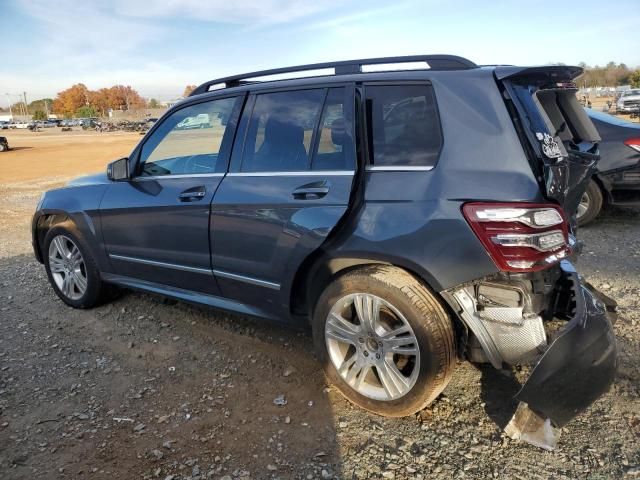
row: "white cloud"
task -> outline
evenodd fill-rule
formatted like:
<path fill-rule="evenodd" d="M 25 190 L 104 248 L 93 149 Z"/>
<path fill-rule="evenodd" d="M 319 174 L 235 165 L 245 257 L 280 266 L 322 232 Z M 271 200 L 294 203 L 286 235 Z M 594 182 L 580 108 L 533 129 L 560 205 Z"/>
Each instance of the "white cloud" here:
<path fill-rule="evenodd" d="M 247 29 L 254 29 L 310 17 L 317 18 L 338 5 L 346 5 L 336 0 L 313 2 L 294 0 L 235 1 L 171 0 L 101 0 L 19 0 L 14 3 L 15 8 L 35 20 L 37 36 L 31 35 L 21 47 L 27 55 L 33 55 L 32 61 L 20 66 L 20 71 L 4 69 L 0 73 L 0 83 L 8 89 L 31 92 L 30 97 L 51 96 L 75 83 L 82 82 L 90 88 L 98 88 L 118 83 L 130 84 L 144 95 L 169 97 L 181 93 L 185 84 L 200 78 L 204 81 L 211 76 L 211 66 L 195 60 L 205 52 L 195 50 L 186 42 L 184 53 L 174 58 L 167 58 L 168 53 L 162 49 L 163 42 L 172 41 L 175 48 L 175 34 L 180 31 L 171 20 L 182 19 L 237 25 Z M 217 30 L 212 24 L 212 34 Z"/>
<path fill-rule="evenodd" d="M 50 59 L 64 63 L 67 59 L 80 60 L 89 64 L 117 58 L 122 54 L 136 49 L 157 35 L 161 34 L 161 29 L 149 22 L 115 15 L 101 3 L 72 0 L 59 0 L 54 3 L 47 0 L 23 0 L 16 5 L 25 13 L 39 21 L 42 28 L 38 29 L 38 34 L 43 37 L 40 43 L 45 52 L 56 56 Z"/>
<path fill-rule="evenodd" d="M 250 26 L 254 24 L 269 24 L 287 22 L 331 9 L 345 3 L 338 0 L 309 1 L 305 0 L 208 0 L 148 0 L 144 1 L 120 0 L 115 0 L 114 7 L 116 12 L 122 15 L 137 17 L 178 18 L 185 18 L 211 22 L 228 23 Z"/>

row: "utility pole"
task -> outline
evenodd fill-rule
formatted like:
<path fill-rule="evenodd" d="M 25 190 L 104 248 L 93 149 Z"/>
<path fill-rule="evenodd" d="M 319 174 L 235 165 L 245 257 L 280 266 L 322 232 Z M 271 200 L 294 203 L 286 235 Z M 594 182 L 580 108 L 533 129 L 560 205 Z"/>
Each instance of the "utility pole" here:
<path fill-rule="evenodd" d="M 12 110 L 11 103 L 9 95 L 9 93 L 5 93 L 6 97 L 7 97 L 7 101 L 9 106 L 10 114 L 12 120 L 13 122 L 13 115 Z"/>
<path fill-rule="evenodd" d="M 25 109 L 25 115 L 27 116 L 29 115 L 28 108 L 26 92 L 23 92 L 24 101 Z"/>

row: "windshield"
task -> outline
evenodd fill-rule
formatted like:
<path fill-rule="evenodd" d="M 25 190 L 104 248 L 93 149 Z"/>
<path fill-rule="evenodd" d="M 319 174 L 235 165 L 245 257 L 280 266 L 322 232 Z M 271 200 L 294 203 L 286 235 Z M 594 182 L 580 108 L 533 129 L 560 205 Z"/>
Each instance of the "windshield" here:
<path fill-rule="evenodd" d="M 640 95 L 640 89 L 632 89 L 634 90 L 629 90 L 623 93 L 622 96 Z"/>

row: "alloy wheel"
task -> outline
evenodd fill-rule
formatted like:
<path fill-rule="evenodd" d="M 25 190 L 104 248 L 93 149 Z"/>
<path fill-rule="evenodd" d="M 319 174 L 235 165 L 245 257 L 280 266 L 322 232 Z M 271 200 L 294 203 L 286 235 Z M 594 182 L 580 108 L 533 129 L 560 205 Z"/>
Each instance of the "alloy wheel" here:
<path fill-rule="evenodd" d="M 348 385 L 362 395 L 375 400 L 389 401 L 397 399 L 407 394 L 414 386 L 418 377 L 420 364 L 420 353 L 417 339 L 410 325 L 402 313 L 387 301 L 374 295 L 365 293 L 355 293 L 340 298 L 331 309 L 325 324 L 325 339 L 328 352 L 332 362 L 338 373 Z"/>
<path fill-rule="evenodd" d="M 591 200 L 588 194 L 585 192 L 582 196 L 580 200 L 580 202 L 577 209 L 577 218 L 580 218 L 585 215 L 585 214 L 588 210 L 590 208 Z"/>
<path fill-rule="evenodd" d="M 49 251 L 48 260 L 52 278 L 63 295 L 72 300 L 77 300 L 81 298 L 86 291 L 88 282 L 85 262 L 79 249 L 71 239 L 63 235 L 59 235 L 54 237 L 49 246 Z"/>

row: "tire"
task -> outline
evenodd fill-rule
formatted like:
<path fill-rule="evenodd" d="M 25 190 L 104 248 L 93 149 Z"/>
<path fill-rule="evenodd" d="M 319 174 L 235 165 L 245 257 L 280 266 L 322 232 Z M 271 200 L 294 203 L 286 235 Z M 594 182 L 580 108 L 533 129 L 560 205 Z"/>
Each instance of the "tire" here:
<path fill-rule="evenodd" d="M 0 152 L 4 152 L 3 151 L 7 150 L 7 148 L 4 143 L 0 143 Z"/>
<path fill-rule="evenodd" d="M 590 180 L 578 207 L 577 216 L 578 226 L 584 226 L 590 223 L 598 216 L 602 209 L 603 203 L 603 197 L 602 192 L 597 184 L 594 180 Z"/>
<path fill-rule="evenodd" d="M 450 381 L 456 361 L 454 327 L 445 309 L 426 286 L 406 271 L 392 266 L 371 266 L 355 270 L 338 277 L 328 285 L 317 301 L 312 318 L 314 346 L 328 380 L 351 402 L 369 411 L 383 416 L 396 417 L 411 415 L 423 409 L 439 395 Z M 369 305 L 374 312 L 376 303 L 379 307 L 379 318 L 372 334 L 359 319 L 358 311 L 366 311 Z M 336 320 L 336 312 L 351 324 L 346 330 L 341 320 Z M 344 368 L 354 357 L 356 363 L 350 368 Z M 400 327 L 406 331 L 396 336 L 390 332 L 401 332 Z M 403 377 L 397 382 L 399 372 Z M 389 367 L 390 362 L 397 368 Z"/>
<path fill-rule="evenodd" d="M 62 227 L 53 227 L 47 233 L 44 240 L 43 257 L 46 271 L 50 283 L 55 292 L 62 301 L 75 308 L 91 308 L 101 303 L 108 290 L 101 280 L 99 269 L 87 246 L 77 235 Z M 64 280 L 69 274 L 70 267 L 67 272 L 61 269 L 62 264 L 69 268 L 72 257 L 75 259 L 73 246 L 77 248 L 80 256 L 80 261 L 77 265 L 75 275 L 81 275 L 86 282 L 83 290 L 80 281 L 74 281 L 70 291 L 63 291 L 66 284 Z M 64 243 L 70 254 L 67 258 L 67 264 L 62 259 L 63 255 L 60 254 L 59 242 Z M 51 256 L 56 257 L 54 261 Z M 60 284 L 62 278 L 62 287 Z"/>

